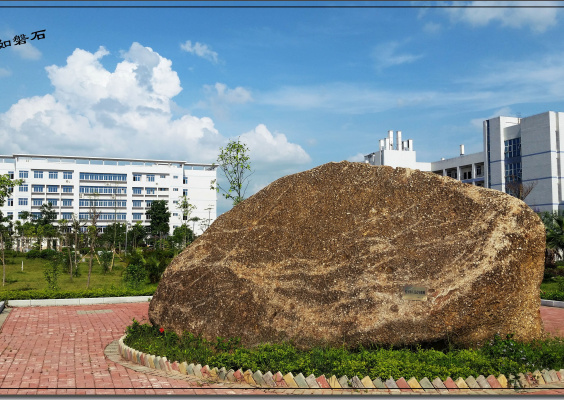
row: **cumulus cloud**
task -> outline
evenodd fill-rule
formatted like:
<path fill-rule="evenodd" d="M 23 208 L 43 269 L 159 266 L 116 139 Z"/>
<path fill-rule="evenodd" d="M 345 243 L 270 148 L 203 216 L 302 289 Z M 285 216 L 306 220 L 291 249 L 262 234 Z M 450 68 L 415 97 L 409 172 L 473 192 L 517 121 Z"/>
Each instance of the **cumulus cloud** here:
<path fill-rule="evenodd" d="M 185 51 L 203 58 L 210 61 L 214 63 L 218 63 L 218 53 L 210 49 L 208 45 L 197 42 L 193 44 L 189 39 L 185 43 L 180 45 L 181 49 Z"/>
<path fill-rule="evenodd" d="M 504 27 L 519 28 L 527 26 L 534 32 L 541 33 L 547 29 L 557 24 L 558 8 L 550 8 L 550 6 L 558 5 L 559 2 L 549 1 L 475 1 L 471 2 L 454 2 L 454 5 L 460 5 L 471 6 L 466 8 L 446 8 L 444 9 L 449 15 L 452 22 L 462 22 L 474 26 L 485 26 L 491 23 L 499 23 Z M 518 6 L 520 8 L 507 8 L 512 7 Z M 543 9 L 538 7 L 543 5 Z"/>
<path fill-rule="evenodd" d="M 174 104 L 172 100 L 182 89 L 177 73 L 172 68 L 172 62 L 148 47 L 133 43 L 127 51 L 120 53 L 124 60 L 116 64 L 114 71 L 107 70 L 99 61 L 109 52 L 103 47 L 94 52 L 77 49 L 69 56 L 63 66 L 52 65 L 45 68 L 54 89 L 53 93 L 22 99 L 0 115 L 0 140 L 4 144 L 4 152 L 75 155 L 87 155 L 185 160 L 192 162 L 214 162 L 219 147 L 225 145 L 228 139 L 220 134 L 209 117 L 196 117 L 186 112 L 174 119 L 171 108 Z M 272 135 L 264 125 L 259 125 L 256 129 L 243 135 L 248 141 L 258 159 L 269 152 L 272 157 L 264 157 L 270 162 L 295 164 L 310 158 L 298 144 L 289 143 L 285 135 L 281 134 Z M 243 102 L 249 97 L 238 88 L 232 90 L 221 84 L 216 89 L 225 99 L 234 102 Z"/>
<path fill-rule="evenodd" d="M 286 165 L 292 165 L 308 163 L 312 160 L 305 150 L 299 145 L 294 143 L 290 143 L 285 134 L 276 132 L 273 135 L 264 124 L 260 124 L 252 130 L 241 135 L 240 140 L 248 145 L 253 160 L 264 163 L 266 162 L 273 163 L 283 163 Z"/>

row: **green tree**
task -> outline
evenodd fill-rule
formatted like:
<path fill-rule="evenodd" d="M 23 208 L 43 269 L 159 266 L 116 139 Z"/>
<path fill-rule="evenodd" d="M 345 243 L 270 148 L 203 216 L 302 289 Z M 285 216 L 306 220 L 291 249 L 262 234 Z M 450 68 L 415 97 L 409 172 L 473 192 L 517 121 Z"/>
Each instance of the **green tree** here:
<path fill-rule="evenodd" d="M 195 239 L 195 223 L 201 220 L 202 219 L 196 216 L 191 218 L 190 217 L 190 221 L 194 223 L 193 224 L 192 232 L 194 236 L 194 241 Z"/>
<path fill-rule="evenodd" d="M 539 214 L 545 226 L 546 236 L 546 241 L 545 264 L 552 264 L 554 260 L 555 255 L 562 259 L 564 248 L 564 213 L 553 212 L 555 213 L 547 212 Z"/>
<path fill-rule="evenodd" d="M 174 229 L 173 235 L 169 238 L 173 248 L 175 249 L 175 253 L 185 248 L 186 247 L 185 243 L 188 241 L 190 244 L 194 239 L 194 235 L 191 229 L 185 225 L 183 225 Z"/>
<path fill-rule="evenodd" d="M 168 207 L 166 201 L 162 200 L 156 200 L 151 203 L 150 209 L 145 213 L 150 220 L 150 229 L 151 233 L 154 237 L 158 236 L 161 241 L 161 247 L 163 235 L 167 235 L 170 230 L 169 222 L 171 213 L 168 211 Z"/>
<path fill-rule="evenodd" d="M 220 147 L 220 153 L 217 159 L 217 165 L 227 181 L 229 186 L 227 189 L 220 186 L 216 179 L 211 182 L 211 188 L 219 193 L 223 191 L 222 196 L 233 201 L 233 205 L 237 205 L 244 200 L 245 193 L 249 183 L 249 179 L 252 174 L 248 147 L 238 139 L 237 141 L 230 141 L 225 148 Z"/>
<path fill-rule="evenodd" d="M 90 210 L 89 210 L 91 222 L 87 229 L 87 233 L 90 245 L 90 250 L 89 267 L 87 283 L 87 290 L 89 287 L 92 269 L 93 259 L 95 252 L 95 248 L 98 237 L 98 233 L 97 222 L 101 213 L 97 209 L 97 193 L 90 197 Z"/>
<path fill-rule="evenodd" d="M 57 230 L 54 225 L 54 223 L 56 220 L 57 214 L 50 202 L 43 204 L 40 208 L 40 217 L 36 222 L 38 225 L 43 227 L 42 232 L 44 237 L 47 238 L 47 248 L 52 248 L 52 239 L 57 236 Z"/>
<path fill-rule="evenodd" d="M 129 237 L 132 243 L 132 249 L 136 249 L 139 241 L 143 241 L 145 238 L 147 234 L 146 228 L 144 227 L 140 221 L 137 221 L 131 228 L 129 232 Z"/>
<path fill-rule="evenodd" d="M 65 263 L 68 267 L 69 271 L 70 280 L 72 283 L 73 277 L 73 267 L 71 251 L 72 234 L 72 230 L 69 226 L 69 221 L 66 219 L 60 219 L 58 222 L 58 227 L 62 238 L 64 238 L 65 247 L 67 248 L 68 257 L 66 257 L 67 262 Z"/>
<path fill-rule="evenodd" d="M 145 268 L 146 262 L 140 250 L 138 249 L 132 251 L 130 260 L 125 269 L 123 275 L 123 279 L 125 284 L 129 287 L 134 289 L 138 289 L 144 284 L 147 277 L 147 272 Z"/>
<path fill-rule="evenodd" d="M 188 238 L 187 234 L 189 230 L 188 226 L 188 222 L 191 220 L 190 216 L 197 207 L 189 203 L 189 199 L 184 195 L 181 199 L 178 205 L 178 209 L 182 212 L 183 218 L 183 224 L 184 228 L 183 232 L 185 233 L 184 238 L 183 247 L 187 247 L 187 238 Z"/>
<path fill-rule="evenodd" d="M 73 252 L 74 256 L 72 261 L 71 259 L 71 274 L 75 276 L 79 276 L 77 255 L 78 255 L 80 247 L 80 243 L 84 236 L 81 230 L 84 225 L 80 223 L 79 219 L 77 217 L 74 213 L 70 222 L 70 227 L 73 237 L 74 235 L 73 248 Z M 74 272 L 72 272 L 72 266 L 74 263 Z"/>
<path fill-rule="evenodd" d="M 24 180 L 15 180 L 11 179 L 9 174 L 0 175 L 0 207 L 4 206 L 6 198 L 13 193 L 13 188 L 22 184 Z M 5 286 L 5 249 L 4 234 L 0 234 L 0 243 L 2 254 L 3 276 L 2 281 L 2 285 Z M 0 223 L 4 227 L 5 222 L 3 215 Z"/>
<path fill-rule="evenodd" d="M 115 223 L 108 225 L 100 236 L 100 242 L 106 246 L 111 248 L 112 258 L 108 268 L 110 272 L 113 270 L 116 252 L 116 243 L 120 244 L 125 241 L 125 235 L 127 228 L 126 224 L 119 223 L 115 222 Z"/>

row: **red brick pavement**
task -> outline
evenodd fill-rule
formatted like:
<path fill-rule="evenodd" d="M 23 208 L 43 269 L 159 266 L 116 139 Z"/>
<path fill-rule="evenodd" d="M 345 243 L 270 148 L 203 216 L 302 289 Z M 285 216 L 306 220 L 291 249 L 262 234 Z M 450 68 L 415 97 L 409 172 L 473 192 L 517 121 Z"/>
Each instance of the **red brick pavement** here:
<path fill-rule="evenodd" d="M 555 335 L 564 337 L 564 308 L 548 307 L 541 307 L 540 311 L 541 315 L 546 331 Z"/>
<path fill-rule="evenodd" d="M 130 395 L 162 395 L 166 394 L 189 395 L 210 394 L 214 395 L 231 394 L 265 394 L 264 390 L 254 389 L 229 388 L 219 384 L 207 384 L 167 378 L 138 372 L 111 361 L 105 357 L 104 350 L 108 344 L 121 337 L 134 318 L 141 322 L 148 321 L 148 303 L 104 305 L 12 308 L 0 331 L 0 395 L 30 394 L 39 395 L 54 395 L 58 394 L 75 395 L 121 394 Z M 564 309 L 541 307 L 541 314 L 547 330 L 552 333 L 564 335 Z M 534 394 L 564 394 L 561 388 L 548 389 Z M 103 311 L 89 314 L 83 311 Z"/>
<path fill-rule="evenodd" d="M 232 394 L 264 394 L 263 390 L 227 388 L 219 385 L 207 385 L 155 376 L 137 372 L 108 360 L 103 353 L 108 344 L 121 337 L 134 318 L 141 322 L 148 320 L 148 303 L 104 305 L 12 308 L 2 327 L 0 335 L 0 395 L 32 394 L 45 395 L 65 394 L 70 395 L 126 394 L 139 395 L 157 395 L 172 394 L 185 395 L 208 394 L 218 395 L 226 394 L 226 389 Z M 82 311 L 109 310 L 103 313 L 82 313 Z"/>

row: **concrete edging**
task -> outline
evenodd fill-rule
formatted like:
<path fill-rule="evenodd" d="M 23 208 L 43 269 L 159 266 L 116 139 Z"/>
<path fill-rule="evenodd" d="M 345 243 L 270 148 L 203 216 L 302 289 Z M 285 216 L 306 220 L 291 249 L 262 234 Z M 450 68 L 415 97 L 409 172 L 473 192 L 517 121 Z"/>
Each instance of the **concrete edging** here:
<path fill-rule="evenodd" d="M 541 299 L 541 306 L 554 307 L 560 308 L 564 308 L 564 301 L 548 300 Z"/>
<path fill-rule="evenodd" d="M 125 297 L 110 297 L 88 298 L 53 299 L 18 300 L 8 300 L 8 306 L 11 307 L 55 306 L 74 305 L 87 305 L 106 304 L 129 303 L 144 302 L 152 300 L 152 296 L 129 296 Z"/>

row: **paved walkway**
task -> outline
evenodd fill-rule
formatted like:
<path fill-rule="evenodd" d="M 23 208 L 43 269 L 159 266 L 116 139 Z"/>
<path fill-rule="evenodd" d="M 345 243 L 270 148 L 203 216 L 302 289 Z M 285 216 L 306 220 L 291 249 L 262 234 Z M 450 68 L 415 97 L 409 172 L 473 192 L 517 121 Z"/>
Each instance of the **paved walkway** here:
<path fill-rule="evenodd" d="M 280 393 L 280 390 L 271 391 L 249 387 L 240 384 L 206 383 L 187 376 L 172 379 L 161 372 L 136 365 L 130 365 L 119 360 L 111 344 L 122 336 L 134 317 L 142 323 L 147 321 L 148 303 L 111 304 L 84 306 L 59 306 L 14 308 L 5 310 L 0 316 L 0 321 L 5 318 L 0 334 L 0 395 L 32 394 L 43 395 L 97 395 L 101 394 L 110 395 L 124 394 L 131 395 L 196 395 L 207 394 L 216 395 L 255 394 L 260 395 Z M 541 307 L 541 314 L 548 330 L 554 333 L 564 332 L 564 309 Z M 564 382 L 530 390 L 528 394 L 555 394 L 564 395 Z M 329 394 L 312 391 L 293 390 L 291 394 Z"/>

